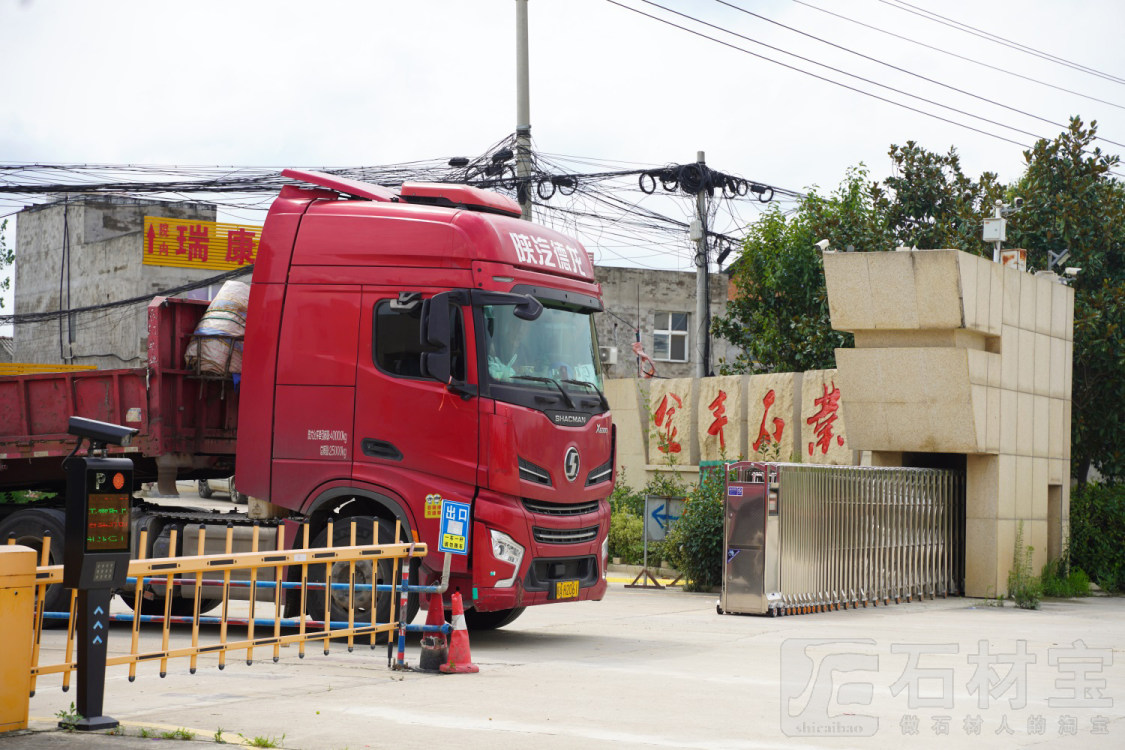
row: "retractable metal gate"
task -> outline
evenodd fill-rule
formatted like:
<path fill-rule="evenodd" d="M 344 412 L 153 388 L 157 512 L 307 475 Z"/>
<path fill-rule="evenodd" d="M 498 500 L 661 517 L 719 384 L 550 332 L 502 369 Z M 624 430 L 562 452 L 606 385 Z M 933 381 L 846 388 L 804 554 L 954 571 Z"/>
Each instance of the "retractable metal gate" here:
<path fill-rule="evenodd" d="M 742 462 L 728 465 L 724 533 L 726 555 L 720 610 L 733 613 L 792 614 L 836 609 L 963 593 L 964 574 L 964 474 L 946 470 L 892 467 L 850 467 Z"/>

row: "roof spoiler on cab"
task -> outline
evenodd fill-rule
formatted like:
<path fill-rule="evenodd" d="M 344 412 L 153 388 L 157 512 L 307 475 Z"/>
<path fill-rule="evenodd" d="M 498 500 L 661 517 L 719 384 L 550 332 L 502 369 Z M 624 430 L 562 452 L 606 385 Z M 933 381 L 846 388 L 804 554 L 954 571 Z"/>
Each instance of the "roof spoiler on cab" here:
<path fill-rule="evenodd" d="M 356 198 L 381 202 L 401 200 L 408 203 L 456 208 L 499 214 L 518 218 L 522 213 L 517 201 L 498 193 L 465 185 L 448 183 L 404 182 L 399 195 L 385 187 L 326 173 L 308 170 L 284 169 L 281 176 L 314 185 Z"/>

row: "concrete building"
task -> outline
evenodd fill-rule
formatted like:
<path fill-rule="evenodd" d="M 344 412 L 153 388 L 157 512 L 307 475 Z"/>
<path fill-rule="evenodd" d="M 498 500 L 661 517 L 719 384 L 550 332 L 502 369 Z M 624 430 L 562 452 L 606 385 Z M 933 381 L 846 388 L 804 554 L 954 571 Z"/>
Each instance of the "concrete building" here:
<path fill-rule="evenodd" d="M 656 362 L 657 376 L 663 378 L 693 377 L 696 371 L 693 363 L 696 331 L 696 273 L 691 272 L 596 266 L 595 275 L 602 288 L 606 312 L 596 315 L 596 325 L 607 378 L 634 377 L 637 373 L 637 364 L 631 348 L 639 328 L 644 351 Z M 712 317 L 725 313 L 728 296 L 727 277 L 712 273 L 710 280 Z M 724 340 L 712 338 L 711 366 L 717 373 L 720 358 L 732 359 L 739 353 Z"/>
<path fill-rule="evenodd" d="M 88 307 L 135 297 L 141 297 L 217 274 L 215 270 L 143 265 L 145 215 L 196 221 L 216 221 L 215 205 L 191 202 L 166 202 L 89 194 L 31 207 L 17 214 L 15 314 L 22 315 Z M 138 304 L 66 316 L 41 322 L 19 324 L 14 327 L 14 359 L 18 362 L 49 364 L 81 364 L 107 368 L 138 366 L 146 360 L 147 307 Z"/>

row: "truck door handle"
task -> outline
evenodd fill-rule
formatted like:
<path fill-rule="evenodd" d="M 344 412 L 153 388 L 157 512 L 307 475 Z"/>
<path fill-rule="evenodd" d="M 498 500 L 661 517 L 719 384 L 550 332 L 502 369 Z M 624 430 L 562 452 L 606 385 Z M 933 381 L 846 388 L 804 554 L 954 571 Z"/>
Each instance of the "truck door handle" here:
<path fill-rule="evenodd" d="M 362 452 L 367 456 L 396 461 L 401 461 L 404 455 L 390 442 L 368 438 L 364 438 L 361 444 Z"/>

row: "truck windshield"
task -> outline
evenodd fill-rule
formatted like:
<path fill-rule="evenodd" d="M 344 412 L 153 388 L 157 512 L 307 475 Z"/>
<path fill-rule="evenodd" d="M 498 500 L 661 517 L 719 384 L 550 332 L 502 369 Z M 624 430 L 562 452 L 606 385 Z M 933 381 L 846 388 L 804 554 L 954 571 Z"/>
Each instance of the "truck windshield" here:
<path fill-rule="evenodd" d="M 602 375 L 593 318 L 590 312 L 551 306 L 550 301 L 544 299 L 544 308 L 537 320 L 529 321 L 516 318 L 512 305 L 482 306 L 483 350 L 486 354 L 487 383 L 501 388 L 493 388 L 493 395 L 501 400 L 519 402 L 524 401 L 516 395 L 519 391 L 541 395 L 545 392 L 556 394 L 565 408 L 587 410 L 583 405 L 592 401 L 601 402 Z M 502 386 L 515 386 L 519 389 L 510 390 Z"/>

